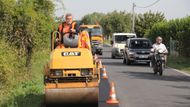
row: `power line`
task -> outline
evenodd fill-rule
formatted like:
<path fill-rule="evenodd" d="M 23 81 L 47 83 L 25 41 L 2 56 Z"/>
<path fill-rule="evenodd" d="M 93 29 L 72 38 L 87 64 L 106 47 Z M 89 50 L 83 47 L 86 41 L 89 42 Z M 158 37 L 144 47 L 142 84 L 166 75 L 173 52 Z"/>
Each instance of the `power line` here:
<path fill-rule="evenodd" d="M 143 7 L 143 6 L 134 5 L 136 6 L 134 7 L 141 8 L 147 8 L 152 6 L 159 2 L 161 0 L 156 0 L 156 1 L 149 5 Z"/>
<path fill-rule="evenodd" d="M 147 8 L 152 6 L 159 2 L 161 0 L 156 0 L 156 1 L 149 5 L 142 7 L 144 6 L 138 6 L 134 3 L 133 2 L 132 13 L 132 32 L 135 32 L 135 7 L 140 8 Z"/>

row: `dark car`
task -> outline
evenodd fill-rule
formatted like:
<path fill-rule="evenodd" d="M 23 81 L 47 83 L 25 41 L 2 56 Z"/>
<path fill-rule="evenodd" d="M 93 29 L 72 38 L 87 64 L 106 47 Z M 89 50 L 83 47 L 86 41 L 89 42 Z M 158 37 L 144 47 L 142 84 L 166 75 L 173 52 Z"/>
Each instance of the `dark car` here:
<path fill-rule="evenodd" d="M 142 62 L 149 63 L 151 58 L 150 55 L 150 50 L 152 46 L 151 41 L 149 39 L 145 38 L 131 38 L 127 40 L 126 45 L 124 50 L 124 54 L 123 63 L 124 63 L 128 65 L 132 63 L 133 62 Z"/>

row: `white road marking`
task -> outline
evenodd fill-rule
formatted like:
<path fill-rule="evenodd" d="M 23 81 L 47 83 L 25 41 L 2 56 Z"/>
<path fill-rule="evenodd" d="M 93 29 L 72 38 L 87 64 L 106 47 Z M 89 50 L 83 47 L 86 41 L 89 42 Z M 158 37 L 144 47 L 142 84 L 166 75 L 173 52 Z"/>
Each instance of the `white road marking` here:
<path fill-rule="evenodd" d="M 185 75 L 190 77 L 190 74 L 183 72 L 185 71 L 180 71 L 180 70 L 169 67 L 167 67 L 177 72 Z"/>

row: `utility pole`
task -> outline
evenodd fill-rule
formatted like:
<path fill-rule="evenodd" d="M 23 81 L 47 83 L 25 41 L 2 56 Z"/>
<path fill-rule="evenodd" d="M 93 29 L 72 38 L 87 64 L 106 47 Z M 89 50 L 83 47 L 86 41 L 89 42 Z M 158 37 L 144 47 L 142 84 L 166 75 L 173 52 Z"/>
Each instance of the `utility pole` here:
<path fill-rule="evenodd" d="M 135 31 L 134 27 L 135 29 L 135 14 L 134 10 L 136 5 L 134 4 L 136 3 L 133 3 L 132 12 L 132 30 L 133 34 Z"/>
<path fill-rule="evenodd" d="M 139 6 L 134 3 L 133 2 L 132 13 L 132 31 L 134 34 L 135 30 L 135 7 L 140 8 L 147 8 L 152 6 L 159 2 L 161 0 L 157 0 L 151 4 L 147 6 L 141 7 L 143 6 Z"/>

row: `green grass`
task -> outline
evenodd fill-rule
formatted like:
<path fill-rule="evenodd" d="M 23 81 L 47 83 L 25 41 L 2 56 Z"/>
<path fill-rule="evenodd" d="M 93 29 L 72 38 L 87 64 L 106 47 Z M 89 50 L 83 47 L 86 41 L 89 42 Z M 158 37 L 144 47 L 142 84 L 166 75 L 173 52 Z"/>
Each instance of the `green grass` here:
<path fill-rule="evenodd" d="M 110 44 L 110 40 L 104 40 L 104 44 Z"/>
<path fill-rule="evenodd" d="M 0 107 L 41 107 L 43 103 L 44 95 L 43 75 L 43 67 L 45 63 L 49 60 L 49 51 L 47 50 L 41 50 L 43 51 L 38 51 L 34 53 L 32 60 L 32 66 L 30 71 L 21 71 L 19 74 L 18 71 L 15 75 L 15 80 L 14 84 L 15 84 L 13 88 L 6 91 L 10 91 L 6 93 L 10 94 L 8 96 L 7 94 L 1 95 L 0 99 L 1 101 L 1 97 L 6 97 L 7 99 L 0 103 Z"/>
<path fill-rule="evenodd" d="M 169 56 L 168 59 L 168 64 L 167 62 L 168 66 L 169 66 L 176 69 L 181 70 L 187 73 L 190 73 L 190 58 L 179 57 Z"/>

